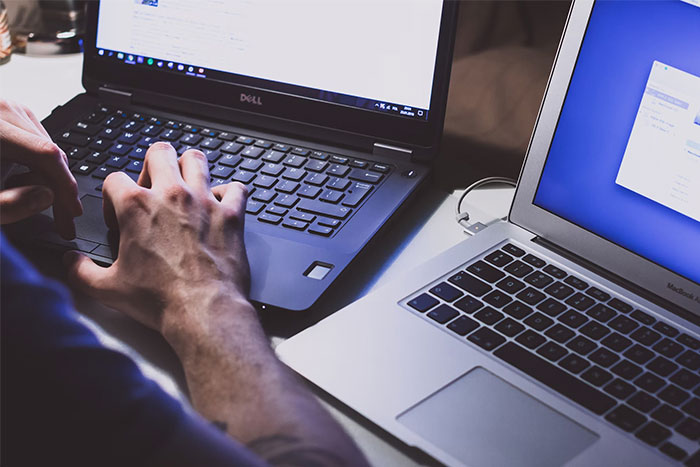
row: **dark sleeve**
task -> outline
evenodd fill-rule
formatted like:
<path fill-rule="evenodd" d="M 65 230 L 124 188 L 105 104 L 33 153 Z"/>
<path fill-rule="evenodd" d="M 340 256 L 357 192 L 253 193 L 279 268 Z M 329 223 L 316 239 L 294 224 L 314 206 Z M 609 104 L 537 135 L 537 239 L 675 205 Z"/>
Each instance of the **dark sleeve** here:
<path fill-rule="evenodd" d="M 144 377 L 133 361 L 124 355 L 101 345 L 94 334 L 76 319 L 67 291 L 58 284 L 42 277 L 0 235 L 0 315 L 2 422 L 2 465 L 134 466 L 139 465 L 259 465 L 260 461 L 246 449 L 199 417 L 190 415 L 154 382 Z"/>

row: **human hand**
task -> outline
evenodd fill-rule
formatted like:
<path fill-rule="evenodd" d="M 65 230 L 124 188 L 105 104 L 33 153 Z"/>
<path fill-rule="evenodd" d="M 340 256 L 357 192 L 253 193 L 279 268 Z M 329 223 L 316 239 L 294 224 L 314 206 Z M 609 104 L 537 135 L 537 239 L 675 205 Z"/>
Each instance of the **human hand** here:
<path fill-rule="evenodd" d="M 208 163 L 201 151 L 187 150 L 179 160 L 174 149 L 169 143 L 154 143 L 147 152 L 143 169 L 137 184 L 122 172 L 110 173 L 103 185 L 105 221 L 110 228 L 118 228 L 120 235 L 118 258 L 109 268 L 100 267 L 87 257 L 76 252 L 68 252 L 65 257 L 71 282 L 78 288 L 109 306 L 124 312 L 146 325 L 159 331 L 175 346 L 175 341 L 189 339 L 193 333 L 207 332 L 206 327 L 218 325 L 215 315 L 223 309 L 250 308 L 247 298 L 250 276 L 244 244 L 243 230 L 247 192 L 245 186 L 235 183 L 218 186 L 213 193 L 210 189 Z"/>
<path fill-rule="evenodd" d="M 59 234 L 68 240 L 75 237 L 74 217 L 82 215 L 82 208 L 78 195 L 77 183 L 68 168 L 67 157 L 59 147 L 53 143 L 49 135 L 32 112 L 24 106 L 0 99 L 0 152 L 3 179 L 15 164 L 29 167 L 29 172 L 14 177 L 15 186 L 0 191 L 0 224 L 13 223 L 36 214 L 53 205 L 56 228 Z"/>

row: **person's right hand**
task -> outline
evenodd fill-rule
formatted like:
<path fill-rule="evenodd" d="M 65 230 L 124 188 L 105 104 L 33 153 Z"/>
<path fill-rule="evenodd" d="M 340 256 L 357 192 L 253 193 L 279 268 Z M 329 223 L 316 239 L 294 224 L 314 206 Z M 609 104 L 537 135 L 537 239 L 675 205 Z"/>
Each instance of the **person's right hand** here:
<path fill-rule="evenodd" d="M 157 330 L 176 348 L 176 341 L 192 341 L 212 330 L 203 328 L 220 325 L 225 320 L 235 319 L 236 310 L 252 308 L 247 300 L 250 277 L 243 236 L 247 191 L 244 185 L 236 182 L 216 187 L 214 194 L 210 188 L 207 158 L 199 151 L 188 149 L 178 161 L 175 149 L 169 143 L 154 143 L 147 152 L 143 169 L 137 185 L 124 172 L 109 174 L 103 186 L 105 220 L 110 228 L 118 228 L 120 235 L 118 258 L 109 268 L 100 267 L 87 257 L 76 252 L 68 252 L 66 257 L 72 282 L 89 295 Z M 214 316 L 223 306 L 228 309 L 226 315 Z"/>
<path fill-rule="evenodd" d="M 51 139 L 49 135 L 31 111 L 21 105 L 0 99 L 0 159 L 3 179 L 15 164 L 28 167 L 30 172 L 16 176 L 17 186 L 0 191 L 0 223 L 4 224 L 16 222 L 42 211 L 53 204 L 56 228 L 59 234 L 68 240 L 75 237 L 74 217 L 82 215 L 82 208 L 78 195 L 77 183 L 68 168 L 67 156 Z"/>

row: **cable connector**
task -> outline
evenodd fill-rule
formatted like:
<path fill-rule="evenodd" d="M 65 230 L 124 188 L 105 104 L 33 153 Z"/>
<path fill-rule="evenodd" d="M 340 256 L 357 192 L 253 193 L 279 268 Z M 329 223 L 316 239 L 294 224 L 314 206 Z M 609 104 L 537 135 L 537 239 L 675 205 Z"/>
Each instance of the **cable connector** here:
<path fill-rule="evenodd" d="M 485 224 L 481 222 L 469 223 L 470 216 L 468 212 L 460 212 L 461 206 L 468 193 L 469 193 L 476 188 L 489 184 L 497 184 L 495 183 L 506 184 L 516 186 L 515 180 L 501 177 L 488 177 L 478 181 L 467 187 L 460 197 L 460 198 L 456 206 L 456 221 L 464 230 L 468 234 L 472 236 L 475 235 L 494 223 L 501 221 L 502 219 L 496 219 L 495 221 Z"/>

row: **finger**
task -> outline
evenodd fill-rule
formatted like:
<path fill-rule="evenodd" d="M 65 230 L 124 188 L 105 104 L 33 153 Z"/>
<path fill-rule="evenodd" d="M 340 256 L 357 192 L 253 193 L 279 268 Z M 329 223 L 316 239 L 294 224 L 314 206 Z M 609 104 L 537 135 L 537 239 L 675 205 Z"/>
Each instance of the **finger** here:
<path fill-rule="evenodd" d="M 191 149 L 186 151 L 179 160 L 179 164 L 182 176 L 186 184 L 190 186 L 195 193 L 201 196 L 209 197 L 212 196 L 209 184 L 209 176 L 208 161 L 201 151 Z"/>
<path fill-rule="evenodd" d="M 53 194 L 50 189 L 43 186 L 23 186 L 21 187 L 13 188 L 0 191 L 0 224 L 7 224 L 16 222 L 37 214 L 51 206 L 53 202 L 54 198 Z"/>
<path fill-rule="evenodd" d="M 116 282 L 113 278 L 113 271 L 114 265 L 107 268 L 98 265 L 85 255 L 76 251 L 67 251 L 63 257 L 63 262 L 67 269 L 67 278 L 69 283 L 74 287 L 92 297 L 104 302 L 108 302 L 114 296 L 115 292 Z"/>
<path fill-rule="evenodd" d="M 157 142 L 150 146 L 145 157 L 144 167 L 139 177 L 138 185 L 155 188 L 160 187 L 184 184 L 180 171 L 177 159 L 177 154 L 174 148 L 168 142 Z"/>
<path fill-rule="evenodd" d="M 41 134 L 50 139 L 50 136 L 44 127 L 33 112 L 29 108 L 25 107 L 24 106 L 24 110 L 27 116 Z"/>
<path fill-rule="evenodd" d="M 129 176 L 122 172 L 115 172 L 107 176 L 103 185 L 103 214 L 105 222 L 109 229 L 115 230 L 119 230 L 119 222 L 122 205 L 121 201 L 126 194 L 131 192 L 135 189 L 141 190 L 142 188 L 137 185 Z"/>
<path fill-rule="evenodd" d="M 21 174 L 12 175 L 8 178 L 5 184 L 5 188 L 22 187 L 20 186 L 39 185 L 45 186 L 48 184 L 45 177 L 39 173 L 31 172 L 19 173 Z"/>
<path fill-rule="evenodd" d="M 0 120 L 0 140 L 2 144 L 2 153 L 4 159 L 24 165 L 37 172 L 41 173 L 46 179 L 56 198 L 54 203 L 56 227 L 59 233 L 66 238 L 73 238 L 74 233 L 73 218 L 82 214 L 82 206 L 78 197 L 77 183 L 70 172 L 66 163 L 65 154 L 51 141 L 4 122 Z"/>

